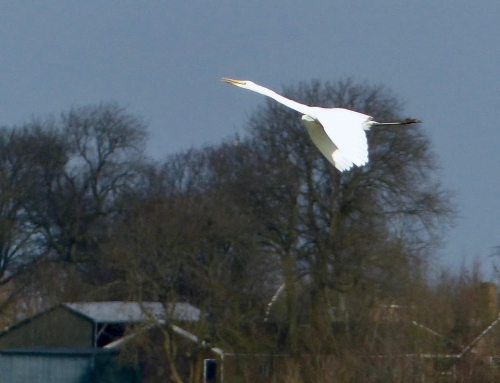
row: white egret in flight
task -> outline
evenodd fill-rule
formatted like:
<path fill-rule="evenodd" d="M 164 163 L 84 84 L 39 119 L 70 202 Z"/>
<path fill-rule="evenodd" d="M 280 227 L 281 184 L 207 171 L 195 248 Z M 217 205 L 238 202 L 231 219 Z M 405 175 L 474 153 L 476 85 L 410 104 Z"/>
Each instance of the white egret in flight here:
<path fill-rule="evenodd" d="M 375 122 L 371 116 L 341 108 L 327 108 L 307 106 L 286 98 L 269 89 L 246 80 L 239 80 L 222 77 L 222 81 L 240 87 L 265 95 L 290 108 L 303 114 L 302 120 L 313 142 L 325 157 L 341 172 L 348 170 L 354 165 L 361 166 L 368 162 L 368 145 L 365 130 L 369 130 L 372 126 L 387 125 L 405 125 L 421 122 L 415 119 L 407 119 L 396 122 Z"/>

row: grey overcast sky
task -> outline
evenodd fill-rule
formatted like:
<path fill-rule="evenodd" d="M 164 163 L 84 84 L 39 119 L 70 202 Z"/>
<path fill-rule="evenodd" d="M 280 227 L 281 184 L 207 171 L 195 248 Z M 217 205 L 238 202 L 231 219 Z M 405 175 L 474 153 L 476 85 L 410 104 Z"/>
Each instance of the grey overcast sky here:
<path fill-rule="evenodd" d="M 349 77 L 389 88 L 405 103 L 404 115 L 421 119 L 431 139 L 441 167 L 440 176 L 445 187 L 455 191 L 461 217 L 447 238 L 447 244 L 441 251 L 443 264 L 455 267 L 465 258 L 483 258 L 486 270 L 491 267 L 490 249 L 500 244 L 500 131 L 498 114 L 500 107 L 500 1 L 496 0 L 412 0 L 312 0 L 308 1 L 238 0 L 205 1 L 175 0 L 47 0 L 43 1 L 5 0 L 0 3 L 0 125 L 11 125 L 66 111 L 72 106 L 111 100 L 129 108 L 129 112 L 143 116 L 150 126 L 149 154 L 158 159 L 184 149 L 218 142 L 235 133 L 241 132 L 248 115 L 264 100 L 262 96 L 227 86 L 219 81 L 224 76 L 251 80 L 279 91 L 284 86 L 313 79 L 332 80 Z"/>

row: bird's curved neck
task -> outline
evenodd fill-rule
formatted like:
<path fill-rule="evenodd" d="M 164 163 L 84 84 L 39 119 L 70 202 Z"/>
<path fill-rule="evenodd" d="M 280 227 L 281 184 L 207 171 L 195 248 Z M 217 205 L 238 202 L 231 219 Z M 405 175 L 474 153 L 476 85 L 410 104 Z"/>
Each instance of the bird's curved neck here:
<path fill-rule="evenodd" d="M 257 85 L 255 91 L 269 97 L 286 106 L 305 115 L 311 116 L 312 118 L 316 119 L 314 108 L 297 102 L 286 98 L 269 89 Z"/>

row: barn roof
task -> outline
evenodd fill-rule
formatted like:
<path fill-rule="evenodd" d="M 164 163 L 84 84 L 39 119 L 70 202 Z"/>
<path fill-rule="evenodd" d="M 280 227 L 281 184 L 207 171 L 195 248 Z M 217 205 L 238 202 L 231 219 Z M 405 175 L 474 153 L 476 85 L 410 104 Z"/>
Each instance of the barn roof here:
<path fill-rule="evenodd" d="M 96 323 L 136 323 L 150 319 L 152 319 L 162 322 L 168 320 L 188 322 L 195 322 L 199 320 L 201 315 L 201 310 L 186 302 L 167 303 L 167 310 L 165 310 L 163 304 L 159 302 L 140 302 L 105 301 L 103 302 L 86 302 L 62 303 L 23 320 L 7 328 L 0 332 L 0 338 L 9 332 L 57 309 L 62 308 L 82 317 L 91 322 Z"/>
<path fill-rule="evenodd" d="M 139 322 L 150 319 L 163 320 L 170 318 L 181 321 L 199 321 L 201 311 L 188 303 L 183 302 L 171 303 L 167 305 L 167 310 L 165 310 L 163 304 L 159 302 L 124 302 L 108 301 L 106 302 L 91 302 L 63 303 L 62 305 L 70 310 L 86 317 L 97 323 L 130 323 Z"/>

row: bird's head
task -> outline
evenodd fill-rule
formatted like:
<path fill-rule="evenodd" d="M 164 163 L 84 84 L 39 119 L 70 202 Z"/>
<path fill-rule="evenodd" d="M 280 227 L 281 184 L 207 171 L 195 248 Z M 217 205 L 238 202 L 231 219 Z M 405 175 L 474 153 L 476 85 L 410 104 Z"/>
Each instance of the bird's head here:
<path fill-rule="evenodd" d="M 240 87 L 248 89 L 252 89 L 252 86 L 255 85 L 253 82 L 245 80 L 239 80 L 228 78 L 222 78 L 221 81 L 226 83 L 234 85 Z"/>

